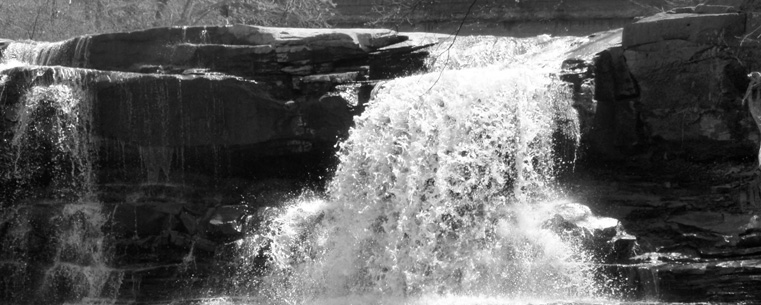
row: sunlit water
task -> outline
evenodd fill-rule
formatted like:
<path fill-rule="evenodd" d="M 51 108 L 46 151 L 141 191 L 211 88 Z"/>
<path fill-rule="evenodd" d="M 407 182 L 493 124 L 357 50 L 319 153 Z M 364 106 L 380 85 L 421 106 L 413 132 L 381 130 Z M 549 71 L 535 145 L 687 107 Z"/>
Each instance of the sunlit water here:
<path fill-rule="evenodd" d="M 546 225 L 562 204 L 562 192 L 553 181 L 564 162 L 574 162 L 555 153 L 558 144 L 552 139 L 564 138 L 567 143 L 578 143 L 578 128 L 568 89 L 552 77 L 544 62 L 521 65 L 504 61 L 501 65 L 478 69 L 447 70 L 395 80 L 379 85 L 367 110 L 356 119 L 350 137 L 340 145 L 340 164 L 324 198 L 306 197 L 273 213 L 268 223 L 239 243 L 239 266 L 228 294 L 237 296 L 206 300 L 210 304 L 247 303 L 284 304 L 497 304 L 571 302 L 607 302 L 594 278 L 594 257 L 582 250 L 577 241 L 554 234 Z M 253 258 L 263 253 L 268 258 L 265 270 L 259 270 Z"/>
<path fill-rule="evenodd" d="M 89 59 L 89 48 L 91 41 L 90 36 L 83 36 L 73 38 L 68 40 L 57 42 L 17 41 L 9 44 L 2 52 L 2 63 L 6 64 L 11 61 L 21 62 L 32 65 L 45 65 L 49 66 L 58 65 L 72 67 L 87 67 Z"/>

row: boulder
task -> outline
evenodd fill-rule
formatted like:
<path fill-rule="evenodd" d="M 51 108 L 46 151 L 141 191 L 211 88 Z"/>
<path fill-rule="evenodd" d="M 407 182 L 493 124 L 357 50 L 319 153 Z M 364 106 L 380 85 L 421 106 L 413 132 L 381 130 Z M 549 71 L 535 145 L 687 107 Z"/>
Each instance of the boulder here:
<path fill-rule="evenodd" d="M 624 263 L 634 256 L 634 252 L 637 247 L 637 238 L 626 233 L 619 221 L 613 218 L 594 215 L 589 207 L 576 203 L 564 201 L 551 203 L 552 217 L 544 221 L 543 226 L 575 244 L 579 244 L 594 257 L 597 261 L 605 263 Z"/>

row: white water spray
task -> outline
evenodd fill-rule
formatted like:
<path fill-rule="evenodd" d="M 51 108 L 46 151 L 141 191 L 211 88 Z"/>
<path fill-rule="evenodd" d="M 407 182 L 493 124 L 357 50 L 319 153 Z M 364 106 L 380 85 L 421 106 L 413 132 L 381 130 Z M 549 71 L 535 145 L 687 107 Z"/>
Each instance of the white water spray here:
<path fill-rule="evenodd" d="M 595 298 L 595 284 L 592 278 L 591 258 L 573 240 L 565 240 L 545 227 L 553 212 L 544 203 L 558 199 L 552 182 L 557 171 L 552 137 L 558 130 L 567 135 L 576 135 L 575 126 L 562 111 L 572 112 L 568 89 L 549 77 L 546 71 L 481 69 L 443 72 L 394 80 L 380 86 L 365 113 L 358 118 L 349 138 L 341 146 L 339 167 L 330 185 L 328 200 L 303 200 L 285 209 L 259 232 L 243 243 L 243 257 L 248 259 L 263 249 L 269 255 L 268 272 L 256 286 L 268 303 L 375 303 L 398 302 L 416 304 L 439 298 L 458 299 L 466 298 L 512 300 L 575 300 Z"/>
<path fill-rule="evenodd" d="M 10 43 L 2 52 L 1 63 L 6 63 L 10 61 L 16 61 L 31 65 L 50 66 L 57 65 L 86 68 L 89 63 L 89 56 L 91 40 L 91 36 L 82 36 L 58 42 L 17 41 Z"/>

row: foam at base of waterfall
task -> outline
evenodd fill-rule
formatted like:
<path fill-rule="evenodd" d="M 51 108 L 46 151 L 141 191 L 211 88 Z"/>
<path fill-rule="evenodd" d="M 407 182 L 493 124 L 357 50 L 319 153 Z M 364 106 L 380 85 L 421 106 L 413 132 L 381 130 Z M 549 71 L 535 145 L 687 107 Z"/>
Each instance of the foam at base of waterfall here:
<path fill-rule="evenodd" d="M 578 139 L 568 88 L 549 77 L 547 71 L 525 68 L 504 70 L 491 69 L 448 71 L 398 79 L 379 85 L 366 111 L 358 118 L 349 138 L 341 144 L 339 166 L 330 184 L 327 198 L 302 198 L 270 216 L 256 233 L 241 242 L 239 278 L 251 273 L 247 264 L 263 251 L 268 258 L 265 275 L 247 285 L 243 279 L 233 292 L 245 294 L 247 289 L 270 304 L 304 304 L 337 302 L 381 304 L 398 302 L 424 304 L 446 300 L 479 302 L 487 300 L 593 300 L 597 294 L 590 257 L 574 240 L 565 239 L 545 227 L 553 215 L 546 205 L 560 198 L 553 182 L 557 168 L 553 137 L 559 130 L 573 141 Z"/>

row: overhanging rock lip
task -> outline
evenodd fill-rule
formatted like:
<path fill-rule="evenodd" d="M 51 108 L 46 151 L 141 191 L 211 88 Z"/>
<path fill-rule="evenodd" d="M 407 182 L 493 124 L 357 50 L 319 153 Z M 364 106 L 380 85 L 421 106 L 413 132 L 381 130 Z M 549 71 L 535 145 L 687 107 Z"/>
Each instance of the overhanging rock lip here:
<path fill-rule="evenodd" d="M 597 33 L 587 36 L 588 40 L 576 48 L 570 51 L 566 56 L 566 58 L 571 59 L 590 60 L 597 54 L 610 48 L 620 47 L 622 43 L 622 35 L 623 29 L 621 28 L 611 30 Z"/>
<path fill-rule="evenodd" d="M 679 39 L 697 42 L 708 42 L 711 38 L 715 39 L 725 37 L 739 36 L 745 32 L 746 15 L 742 13 L 704 14 L 685 13 L 675 14 L 660 13 L 640 20 L 634 23 L 624 26 L 623 31 L 622 46 L 626 49 L 645 44 L 654 43 L 667 40 L 675 40 Z M 706 31 L 714 31 L 713 35 L 718 37 L 706 37 Z"/>

